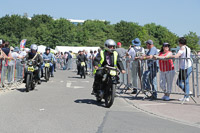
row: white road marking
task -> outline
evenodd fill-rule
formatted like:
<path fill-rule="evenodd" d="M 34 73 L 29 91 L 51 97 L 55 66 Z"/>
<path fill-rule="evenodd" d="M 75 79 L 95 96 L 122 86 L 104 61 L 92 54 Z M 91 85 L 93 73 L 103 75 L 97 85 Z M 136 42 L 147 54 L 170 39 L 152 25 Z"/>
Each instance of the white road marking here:
<path fill-rule="evenodd" d="M 156 103 L 154 104 L 141 104 L 141 106 L 148 106 L 157 105 L 155 106 L 160 105 L 165 105 L 167 103 Z"/>
<path fill-rule="evenodd" d="M 78 86 L 74 86 L 74 89 L 83 88 L 85 87 Z"/>
<path fill-rule="evenodd" d="M 63 82 L 65 81 L 61 81 L 59 82 Z"/>
<path fill-rule="evenodd" d="M 46 109 L 43 108 L 38 110 L 43 111 Z"/>
<path fill-rule="evenodd" d="M 66 82 L 66 86 L 67 88 L 71 87 L 71 82 L 67 83 Z"/>
<path fill-rule="evenodd" d="M 89 83 L 89 81 L 80 81 L 83 82 Z"/>
<path fill-rule="evenodd" d="M 78 82 L 76 81 L 66 81 L 69 82 Z"/>

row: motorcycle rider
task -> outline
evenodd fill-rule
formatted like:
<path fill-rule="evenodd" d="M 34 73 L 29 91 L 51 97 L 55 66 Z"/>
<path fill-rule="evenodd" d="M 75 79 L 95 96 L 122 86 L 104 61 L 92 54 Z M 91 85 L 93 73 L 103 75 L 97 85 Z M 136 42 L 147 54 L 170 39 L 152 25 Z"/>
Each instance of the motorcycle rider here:
<path fill-rule="evenodd" d="M 51 77 L 54 77 L 53 73 L 54 71 L 54 67 L 53 62 L 55 62 L 55 59 L 53 54 L 51 53 L 50 52 L 50 47 L 46 47 L 45 52 L 43 54 L 43 60 L 47 59 L 50 60 L 50 64 L 49 62 L 50 66 Z M 41 67 L 41 75 L 42 73 L 41 77 L 43 77 L 43 69 L 45 65 L 45 63 L 43 63 L 43 65 Z"/>
<path fill-rule="evenodd" d="M 38 84 L 41 84 L 40 76 L 39 72 L 40 74 L 40 68 L 43 62 L 43 60 L 41 56 L 39 56 L 41 55 L 37 53 L 38 47 L 36 44 L 32 44 L 30 47 L 30 52 L 28 52 L 26 56 L 23 58 L 26 60 L 30 60 L 34 59 L 36 62 L 37 67 L 38 65 L 38 69 L 39 70 L 35 71 L 36 76 L 38 79 Z M 26 82 L 26 76 L 25 74 L 24 83 Z M 27 66 L 25 69 L 25 73 L 27 70 Z"/>
<path fill-rule="evenodd" d="M 87 60 L 87 59 L 85 55 L 84 54 L 83 50 L 81 51 L 80 52 L 80 53 L 77 57 L 77 64 L 78 72 L 78 76 L 80 74 L 80 70 L 81 62 L 85 62 L 85 65 Z"/>
<path fill-rule="evenodd" d="M 93 86 L 93 90 L 92 95 L 95 95 L 96 94 L 98 89 L 99 89 L 99 81 L 102 80 L 102 71 L 98 71 L 99 66 L 100 67 L 103 67 L 107 65 L 113 67 L 117 68 L 118 67 L 123 75 L 126 71 L 124 69 L 122 62 L 119 57 L 118 53 L 115 51 L 116 45 L 115 41 L 111 39 L 107 39 L 109 40 L 106 40 L 104 44 L 105 48 L 104 50 L 101 50 L 100 54 L 97 55 L 94 59 L 94 67 L 95 69 L 93 73 L 95 74 L 95 76 Z"/>

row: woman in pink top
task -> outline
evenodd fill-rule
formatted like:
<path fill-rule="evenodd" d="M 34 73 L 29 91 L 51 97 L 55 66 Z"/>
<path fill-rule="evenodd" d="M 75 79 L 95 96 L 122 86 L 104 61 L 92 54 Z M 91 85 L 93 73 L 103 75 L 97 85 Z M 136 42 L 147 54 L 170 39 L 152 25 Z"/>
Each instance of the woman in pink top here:
<path fill-rule="evenodd" d="M 165 93 L 162 99 L 168 101 L 171 99 L 169 98 L 172 88 L 173 79 L 175 74 L 174 67 L 172 59 L 167 59 L 169 60 L 164 59 L 166 60 L 159 60 L 160 74 L 160 86 L 163 90 Z M 161 58 L 165 58 L 168 57 L 172 55 L 172 52 L 170 51 L 170 47 L 169 43 L 164 43 L 159 54 L 160 59 Z"/>

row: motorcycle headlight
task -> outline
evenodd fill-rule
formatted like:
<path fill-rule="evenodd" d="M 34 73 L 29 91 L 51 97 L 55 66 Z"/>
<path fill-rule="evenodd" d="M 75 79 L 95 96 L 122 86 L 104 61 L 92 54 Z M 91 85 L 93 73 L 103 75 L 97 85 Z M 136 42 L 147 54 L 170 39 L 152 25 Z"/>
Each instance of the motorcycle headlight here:
<path fill-rule="evenodd" d="M 31 60 L 29 63 L 28 61 L 28 65 L 32 66 L 33 64 L 33 62 Z"/>

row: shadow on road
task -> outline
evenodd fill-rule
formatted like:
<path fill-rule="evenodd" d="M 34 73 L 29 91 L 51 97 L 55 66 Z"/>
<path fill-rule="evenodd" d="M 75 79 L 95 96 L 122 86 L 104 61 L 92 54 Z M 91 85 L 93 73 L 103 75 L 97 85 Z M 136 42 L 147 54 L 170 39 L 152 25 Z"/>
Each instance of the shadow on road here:
<path fill-rule="evenodd" d="M 119 97 L 131 100 L 135 100 L 146 101 L 150 101 L 158 103 L 162 103 L 173 104 L 181 104 L 179 100 L 177 99 L 170 99 L 170 101 L 164 101 L 160 98 L 156 99 L 157 100 L 152 100 L 149 98 L 142 99 L 144 98 L 141 96 L 136 97 L 132 96 L 128 95 L 130 96 L 117 96 Z M 191 105 L 200 106 L 200 104 L 198 103 L 189 103 L 185 102 L 184 105 Z"/>
<path fill-rule="evenodd" d="M 75 77 L 69 77 L 67 78 L 72 78 L 83 79 L 79 76 Z"/>
<path fill-rule="evenodd" d="M 25 88 L 22 88 L 18 89 L 15 90 L 22 92 L 26 92 Z"/>
<path fill-rule="evenodd" d="M 18 91 L 23 93 L 27 93 L 26 90 L 26 88 L 18 88 L 20 89 L 15 89 Z M 32 91 L 37 91 L 39 90 L 35 88 L 34 90 L 29 90 Z"/>
<path fill-rule="evenodd" d="M 96 100 L 90 99 L 80 99 L 73 101 L 76 103 L 91 104 L 99 106 L 104 107 L 105 107 L 103 102 L 97 102 Z"/>

